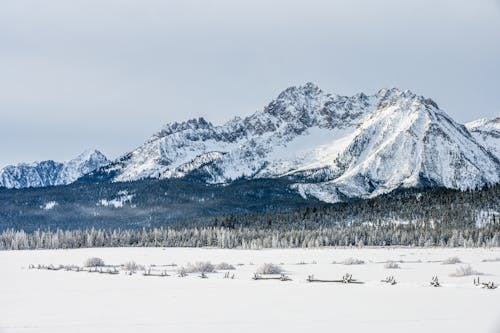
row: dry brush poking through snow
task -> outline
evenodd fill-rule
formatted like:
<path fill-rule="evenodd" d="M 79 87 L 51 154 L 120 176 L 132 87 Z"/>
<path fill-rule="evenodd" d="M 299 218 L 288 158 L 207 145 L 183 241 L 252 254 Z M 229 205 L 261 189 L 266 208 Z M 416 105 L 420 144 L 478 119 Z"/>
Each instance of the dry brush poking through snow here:
<path fill-rule="evenodd" d="M 476 271 L 469 265 L 464 265 L 466 266 L 461 266 L 457 268 L 455 272 L 450 274 L 451 277 L 461 277 L 475 275 L 483 275 L 483 273 Z"/>
<path fill-rule="evenodd" d="M 283 273 L 283 269 L 279 266 L 271 263 L 264 263 L 263 265 L 258 268 L 256 273 L 265 275 L 266 274 L 281 274 Z"/>
<path fill-rule="evenodd" d="M 215 272 L 215 266 L 208 261 L 204 262 L 199 261 L 201 262 L 195 262 L 194 264 L 188 263 L 185 269 L 186 274 L 187 273 L 210 273 Z"/>
<path fill-rule="evenodd" d="M 500 257 L 496 257 L 498 258 L 487 259 L 483 259 L 482 262 L 500 262 Z"/>
<path fill-rule="evenodd" d="M 131 272 L 135 272 L 139 270 L 143 270 L 146 268 L 142 265 L 140 265 L 133 261 L 128 261 L 130 262 L 127 262 L 122 265 L 125 271 Z"/>
<path fill-rule="evenodd" d="M 222 262 L 216 265 L 216 269 L 221 270 L 235 270 L 235 267 L 232 265 L 225 262 Z"/>
<path fill-rule="evenodd" d="M 455 264 L 462 263 L 462 262 L 459 257 L 454 256 L 456 257 L 450 257 L 446 259 L 441 263 L 443 264 Z"/>
<path fill-rule="evenodd" d="M 96 257 L 92 257 L 85 260 L 84 265 L 86 267 L 100 267 L 105 266 L 104 260 L 100 258 Z"/>
<path fill-rule="evenodd" d="M 384 268 L 389 269 L 399 269 L 400 267 L 398 263 L 393 261 L 391 261 L 387 262 L 384 266 Z"/>
<path fill-rule="evenodd" d="M 347 265 L 359 265 L 364 264 L 366 263 L 362 260 L 354 258 L 351 257 L 343 261 L 342 264 Z"/>

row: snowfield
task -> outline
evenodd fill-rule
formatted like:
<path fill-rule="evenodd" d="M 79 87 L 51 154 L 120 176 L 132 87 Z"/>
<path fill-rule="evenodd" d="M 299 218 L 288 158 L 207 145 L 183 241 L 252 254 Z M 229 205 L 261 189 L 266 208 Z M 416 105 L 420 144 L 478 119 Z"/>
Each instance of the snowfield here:
<path fill-rule="evenodd" d="M 500 333 L 500 289 L 487 290 L 473 284 L 474 276 L 452 277 L 456 272 L 469 265 L 473 272 L 483 273 L 480 281 L 500 283 L 500 249 L 373 248 L 240 250 L 185 248 L 94 248 L 90 249 L 66 250 L 0 251 L 0 332 L 272 332 L 453 332 Z M 81 265 L 90 257 L 101 257 L 107 265 L 118 265 L 132 261 L 147 267 L 152 264 L 164 266 L 170 276 L 144 276 L 141 271 L 129 276 L 122 271 L 116 275 L 61 270 L 57 271 L 30 269 L 30 264 Z M 178 268 L 198 261 L 209 261 L 214 265 L 225 262 L 234 266 L 234 279 L 224 279 L 225 270 L 206 274 L 208 278 L 202 280 L 199 273 L 192 273 L 183 278 L 177 276 Z M 291 281 L 267 280 L 252 280 L 252 276 L 263 263 L 272 263 L 280 266 Z M 318 279 L 340 279 L 346 272 L 365 284 L 311 283 L 306 281 L 309 274 Z M 442 288 L 430 287 L 431 277 L 438 275 Z M 390 275 L 395 277 L 397 284 L 391 285 L 380 281 Z M 457 256 L 460 263 L 443 265 L 443 261 L 455 262 Z M 387 265 L 392 261 L 399 265 Z"/>

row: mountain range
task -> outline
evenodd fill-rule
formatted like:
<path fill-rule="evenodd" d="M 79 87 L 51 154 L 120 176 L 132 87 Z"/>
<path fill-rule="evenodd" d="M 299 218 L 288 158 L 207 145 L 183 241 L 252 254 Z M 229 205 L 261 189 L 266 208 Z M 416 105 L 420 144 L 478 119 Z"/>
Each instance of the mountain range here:
<path fill-rule="evenodd" d="M 289 187 L 305 198 L 312 198 L 331 203 L 356 198 L 370 198 L 399 189 L 421 187 L 444 187 L 463 190 L 481 187 L 486 184 L 497 184 L 500 179 L 500 118 L 489 120 L 484 119 L 463 125 L 456 122 L 432 100 L 407 90 L 383 89 L 372 95 L 340 96 L 326 93 L 311 82 L 301 86 L 288 88 L 261 110 L 245 118 L 235 118 L 222 125 L 215 125 L 202 118 L 167 124 L 136 149 L 111 162 L 97 151 L 84 154 L 66 164 L 50 161 L 6 167 L 0 171 L 0 187 L 19 188 L 69 184 L 77 180 L 88 182 L 106 181 L 113 182 L 131 182 L 146 179 L 182 179 L 205 184 L 230 184 L 239 180 L 270 179 L 285 179 Z"/>
<path fill-rule="evenodd" d="M 48 186 L 65 185 L 72 183 L 82 176 L 108 164 L 110 161 L 102 153 L 97 150 L 87 150 L 68 162 L 57 162 L 52 160 L 30 163 L 22 163 L 15 165 L 10 165 L 0 169 L 0 187 L 13 188 L 44 187 Z"/>

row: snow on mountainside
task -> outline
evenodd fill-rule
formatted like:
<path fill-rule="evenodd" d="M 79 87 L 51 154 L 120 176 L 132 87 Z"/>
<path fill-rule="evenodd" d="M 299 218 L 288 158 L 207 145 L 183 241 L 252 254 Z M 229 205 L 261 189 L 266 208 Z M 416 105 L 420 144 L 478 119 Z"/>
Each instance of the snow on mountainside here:
<path fill-rule="evenodd" d="M 500 160 L 500 116 L 490 120 L 486 119 L 481 119 L 465 124 L 470 133 L 475 137 L 476 141 L 482 145 L 486 148 Z"/>
<path fill-rule="evenodd" d="M 455 122 L 431 100 L 407 91 L 384 89 L 371 96 L 360 94 L 349 97 L 327 94 L 312 83 L 303 86 L 288 88 L 261 111 L 242 119 L 236 118 L 219 127 L 201 118 L 167 125 L 140 147 L 101 169 L 94 174 L 109 175 L 113 181 L 127 181 L 145 178 L 171 178 L 189 176 L 211 183 L 227 183 L 240 178 L 268 178 L 287 177 L 297 182 L 293 187 L 304 196 L 311 195 L 325 201 L 332 202 L 351 197 L 370 197 L 402 187 L 427 186 L 444 186 L 452 188 L 465 189 L 498 182 L 500 178 L 500 160 L 478 143 L 465 127 Z"/>
<path fill-rule="evenodd" d="M 0 170 L 0 187 L 13 188 L 42 187 L 49 186 L 70 184 L 83 175 L 91 172 L 109 163 L 109 160 L 100 152 L 96 150 L 87 150 L 72 160 L 63 163 L 50 160 L 46 161 L 31 163 L 22 163 L 15 165 L 6 166 Z"/>

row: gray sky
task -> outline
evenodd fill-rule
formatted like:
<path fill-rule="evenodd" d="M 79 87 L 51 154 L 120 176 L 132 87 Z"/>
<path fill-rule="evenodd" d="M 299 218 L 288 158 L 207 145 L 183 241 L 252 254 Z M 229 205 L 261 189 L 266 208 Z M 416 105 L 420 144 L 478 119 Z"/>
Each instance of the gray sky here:
<path fill-rule="evenodd" d="M 500 115 L 500 0 L 449 1 L 439 0 L 352 0 L 332 1 L 254 0 L 248 1 L 226 0 L 165 0 L 161 1 L 147 0 L 53 0 L 3 0 L 0 5 L 0 166 L 13 163 L 46 159 L 67 160 L 87 148 L 96 148 L 113 158 L 139 145 L 166 122 L 202 116 L 218 124 L 236 115 L 244 116 L 261 108 L 286 87 L 312 81 L 328 92 L 348 95 L 360 92 L 373 93 L 383 87 L 398 87 L 431 97 L 458 122 Z"/>

